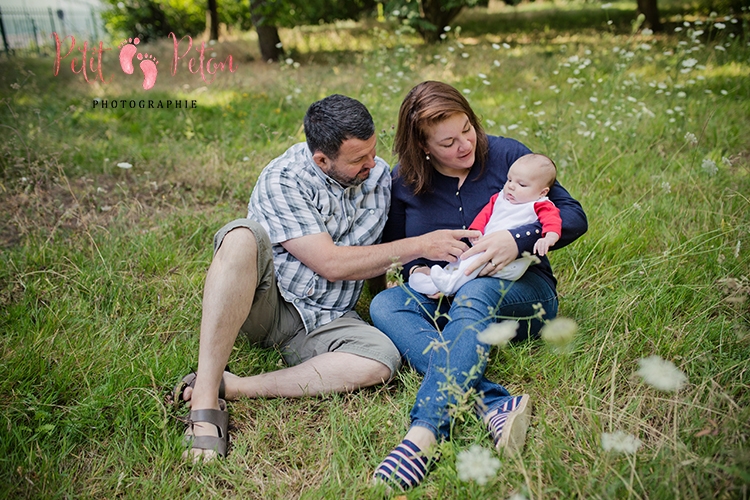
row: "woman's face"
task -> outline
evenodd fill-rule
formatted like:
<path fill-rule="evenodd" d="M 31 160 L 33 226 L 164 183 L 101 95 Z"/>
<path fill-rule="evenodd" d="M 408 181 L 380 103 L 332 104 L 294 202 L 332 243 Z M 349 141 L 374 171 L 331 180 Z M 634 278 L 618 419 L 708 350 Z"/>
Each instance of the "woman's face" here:
<path fill-rule="evenodd" d="M 476 142 L 476 132 L 467 115 L 463 113 L 457 113 L 438 123 L 426 129 L 426 138 L 425 152 L 431 156 L 431 162 L 438 171 L 444 175 L 464 177 L 475 162 Z"/>

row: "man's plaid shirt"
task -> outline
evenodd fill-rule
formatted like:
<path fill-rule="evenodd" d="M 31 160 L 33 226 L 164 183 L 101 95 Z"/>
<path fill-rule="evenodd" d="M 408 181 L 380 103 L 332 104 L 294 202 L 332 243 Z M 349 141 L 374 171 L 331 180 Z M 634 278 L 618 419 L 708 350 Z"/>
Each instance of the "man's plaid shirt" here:
<path fill-rule="evenodd" d="M 280 243 L 294 238 L 325 232 L 329 233 L 335 244 L 347 246 L 375 244 L 379 242 L 389 209 L 391 186 L 390 169 L 387 163 L 376 156 L 376 164 L 363 184 L 345 188 L 322 172 L 312 159 L 312 155 L 306 143 L 300 143 L 291 147 L 281 156 L 272 161 L 262 172 L 252 193 L 248 207 L 248 217 L 260 223 L 266 230 L 273 245 L 274 263 L 277 280 L 282 296 L 298 310 L 308 333 L 338 318 L 355 307 L 363 286 L 363 281 L 346 281 L 330 282 L 307 267 L 285 250 Z"/>

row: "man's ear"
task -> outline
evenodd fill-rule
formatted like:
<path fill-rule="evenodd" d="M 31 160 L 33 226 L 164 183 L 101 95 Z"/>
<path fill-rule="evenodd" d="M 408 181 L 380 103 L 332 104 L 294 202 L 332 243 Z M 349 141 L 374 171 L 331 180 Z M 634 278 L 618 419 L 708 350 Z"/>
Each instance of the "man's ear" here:
<path fill-rule="evenodd" d="M 312 156 L 312 157 L 314 161 L 321 169 L 325 170 L 325 169 L 330 161 L 328 157 L 323 153 L 320 151 L 316 151 Z"/>

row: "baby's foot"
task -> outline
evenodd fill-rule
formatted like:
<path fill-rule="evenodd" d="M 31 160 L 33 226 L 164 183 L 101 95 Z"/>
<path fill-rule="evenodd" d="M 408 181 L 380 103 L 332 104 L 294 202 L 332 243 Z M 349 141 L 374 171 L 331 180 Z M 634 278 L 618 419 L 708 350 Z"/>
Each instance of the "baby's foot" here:
<path fill-rule="evenodd" d="M 154 86 L 158 72 L 156 66 L 159 62 L 151 55 L 138 53 L 137 58 L 142 61 L 139 66 L 144 74 L 144 80 L 142 85 L 145 90 L 149 90 Z"/>
<path fill-rule="evenodd" d="M 132 60 L 137 51 L 136 45 L 140 43 L 140 39 L 136 37 L 135 39 L 128 39 L 127 41 L 123 41 L 119 46 L 120 50 L 119 57 L 121 68 L 127 74 L 132 74 L 134 70 Z"/>

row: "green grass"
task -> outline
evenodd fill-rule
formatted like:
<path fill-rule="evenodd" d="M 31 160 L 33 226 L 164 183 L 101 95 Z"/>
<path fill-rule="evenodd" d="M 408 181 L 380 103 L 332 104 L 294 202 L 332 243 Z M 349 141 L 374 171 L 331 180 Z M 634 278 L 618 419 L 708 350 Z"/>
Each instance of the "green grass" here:
<path fill-rule="evenodd" d="M 382 493 L 368 485 L 372 470 L 404 434 L 420 377 L 406 369 L 390 384 L 349 394 L 294 400 L 241 400 L 230 404 L 232 449 L 227 460 L 197 467 L 182 463 L 180 414 L 165 403 L 167 391 L 196 364 L 202 283 L 211 258 L 211 235 L 226 221 L 244 214 L 253 183 L 264 165 L 302 137 L 300 122 L 309 103 L 333 92 L 345 93 L 364 101 L 377 121 L 379 154 L 390 162 L 397 108 L 408 89 L 423 79 L 442 79 L 463 90 L 491 133 L 511 136 L 557 160 L 562 184 L 581 201 L 589 217 L 590 231 L 576 243 L 552 254 L 561 300 L 560 314 L 575 319 L 581 327 L 571 353 L 559 354 L 537 341 L 493 351 L 487 374 L 516 393 L 531 393 L 536 408 L 523 457 L 504 457 L 497 477 L 485 486 L 458 481 L 455 456 L 474 443 L 490 448 L 489 436 L 471 414 L 458 423 L 437 467 L 408 498 L 507 498 L 517 490 L 529 498 L 748 498 L 750 479 L 750 380 L 750 253 L 750 54 L 747 16 L 718 30 L 704 17 L 704 35 L 692 40 L 688 29 L 675 33 L 679 19 L 697 19 L 679 6 L 663 8 L 670 31 L 660 36 L 630 35 L 634 4 L 617 2 L 607 14 L 599 6 L 531 4 L 516 9 L 464 12 L 442 46 L 423 46 L 414 34 L 389 31 L 371 22 L 282 31 L 293 64 L 269 65 L 248 59 L 256 52 L 251 36 L 220 44 L 211 49 L 241 61 L 237 73 L 220 75 L 208 87 L 183 67 L 174 78 L 168 73 L 170 44 L 158 43 L 144 49 L 161 59 L 158 85 L 146 95 L 136 77 L 125 78 L 108 52 L 104 74 L 116 77 L 109 83 L 87 84 L 64 66 L 55 78 L 51 59 L 0 59 L 0 246 L 0 497 L 109 497 L 378 498 Z M 655 391 L 635 376 L 638 359 L 654 354 L 673 361 L 689 378 L 688 386 L 675 395 Z M 197 99 L 196 110 L 91 110 L 94 98 Z M 255 374 L 279 368 L 280 354 L 238 343 L 230 363 L 237 374 Z M 601 450 L 600 434 L 618 429 L 636 435 L 644 444 L 635 456 L 614 455 Z M 369 293 L 358 308 L 366 316 Z"/>

